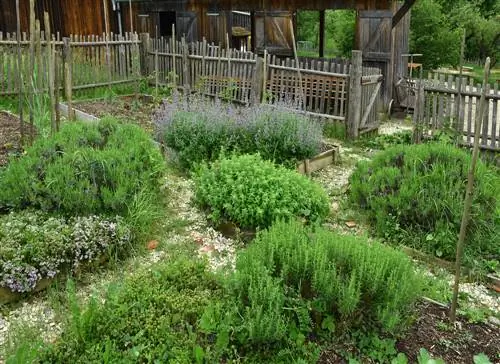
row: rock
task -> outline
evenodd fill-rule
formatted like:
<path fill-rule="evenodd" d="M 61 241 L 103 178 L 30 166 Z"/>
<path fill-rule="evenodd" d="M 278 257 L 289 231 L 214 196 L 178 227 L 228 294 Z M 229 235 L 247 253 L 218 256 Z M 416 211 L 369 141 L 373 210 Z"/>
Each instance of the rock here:
<path fill-rule="evenodd" d="M 340 207 L 339 203 L 335 201 L 333 203 L 332 201 L 331 207 L 331 211 L 335 212 L 339 211 Z"/>
<path fill-rule="evenodd" d="M 148 242 L 147 247 L 148 250 L 154 250 L 158 247 L 159 243 L 157 240 L 152 240 Z"/>
<path fill-rule="evenodd" d="M 349 221 L 345 222 L 345 225 L 350 228 L 353 228 L 357 226 L 356 222 L 354 221 Z"/>
<path fill-rule="evenodd" d="M 488 322 L 493 325 L 499 327 L 500 327 L 500 319 L 497 318 L 493 316 L 491 316 L 488 318 Z"/>

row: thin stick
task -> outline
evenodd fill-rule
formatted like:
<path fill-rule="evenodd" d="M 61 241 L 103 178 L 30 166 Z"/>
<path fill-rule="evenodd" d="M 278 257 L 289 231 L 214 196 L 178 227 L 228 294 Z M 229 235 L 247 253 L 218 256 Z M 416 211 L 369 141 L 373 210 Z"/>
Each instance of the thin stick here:
<path fill-rule="evenodd" d="M 290 20 L 291 29 L 292 37 L 292 42 L 294 55 L 299 82 L 299 89 L 303 104 L 304 111 L 306 108 L 306 98 L 305 93 L 303 90 L 302 75 L 300 70 L 300 66 L 297 52 L 294 31 L 293 23 L 291 19 Z"/>
<path fill-rule="evenodd" d="M 129 0 L 129 9 L 130 25 L 130 31 L 132 35 L 134 32 L 133 21 L 133 17 L 132 4 L 131 0 Z"/>
<path fill-rule="evenodd" d="M 468 175 L 468 180 L 466 190 L 463 215 L 462 216 L 461 226 L 456 250 L 455 277 L 452 301 L 450 311 L 450 321 L 453 323 L 456 319 L 456 313 L 458 298 L 459 285 L 461 269 L 461 261 L 463 253 L 467 227 L 470 219 L 470 213 L 473 197 L 474 180 L 479 151 L 479 141 L 482 124 L 486 108 L 488 104 L 485 101 L 486 94 L 488 91 L 488 82 L 490 67 L 490 58 L 488 57 L 485 64 L 483 85 L 479 105 L 479 114 L 476 119 L 475 124 L 474 142 L 472 159 Z"/>
<path fill-rule="evenodd" d="M 159 41 L 158 36 L 158 28 L 156 24 L 155 29 L 156 41 L 155 60 L 154 59 L 155 65 L 155 96 L 158 97 L 158 92 L 159 76 L 158 71 L 159 73 L 158 56 Z"/>
<path fill-rule="evenodd" d="M 19 101 L 19 111 L 20 125 L 21 143 L 24 143 L 23 106 L 23 96 L 22 73 L 22 64 L 21 45 L 20 40 L 21 42 L 20 18 L 20 13 L 19 0 L 16 0 L 16 7 L 17 29 L 17 63 L 18 67 Z"/>

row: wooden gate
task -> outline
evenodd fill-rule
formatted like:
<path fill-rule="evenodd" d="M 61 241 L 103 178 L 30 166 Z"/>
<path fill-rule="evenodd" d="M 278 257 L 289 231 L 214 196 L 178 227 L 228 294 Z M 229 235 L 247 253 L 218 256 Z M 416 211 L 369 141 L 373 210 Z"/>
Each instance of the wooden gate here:
<path fill-rule="evenodd" d="M 391 10 L 372 10 L 368 11 L 360 11 L 358 19 L 358 32 L 359 36 L 358 43 L 358 48 L 363 52 L 363 65 L 366 67 L 376 67 L 380 69 L 385 77 L 380 87 L 381 91 L 381 98 L 384 105 L 388 105 L 392 97 L 392 85 L 390 84 L 392 79 L 392 64 L 391 60 L 392 40 L 392 20 L 393 14 Z"/>
<path fill-rule="evenodd" d="M 359 127 L 359 134 L 363 134 L 378 129 L 380 122 L 378 115 L 378 112 L 381 107 L 381 91 L 384 78 L 380 73 L 379 68 L 363 67 L 363 75 L 361 79 L 361 109 Z"/>

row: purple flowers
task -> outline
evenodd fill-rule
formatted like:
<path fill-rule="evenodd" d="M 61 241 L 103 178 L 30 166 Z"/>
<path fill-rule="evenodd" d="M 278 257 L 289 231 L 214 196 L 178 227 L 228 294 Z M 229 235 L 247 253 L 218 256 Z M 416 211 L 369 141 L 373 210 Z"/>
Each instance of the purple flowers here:
<path fill-rule="evenodd" d="M 28 292 L 33 290 L 41 279 L 55 277 L 64 268 L 75 269 L 82 262 L 94 259 L 109 251 L 118 249 L 129 243 L 132 238 L 130 230 L 124 223 L 122 218 L 116 217 L 110 221 L 97 216 L 77 217 L 66 219 L 62 217 L 50 217 L 40 212 L 24 211 L 0 217 L 0 286 L 8 288 L 15 292 Z"/>
<path fill-rule="evenodd" d="M 260 153 L 263 158 L 275 161 L 279 163 L 292 165 L 297 161 L 312 157 L 320 151 L 322 140 L 322 128 L 320 124 L 303 115 L 296 113 L 293 109 L 293 105 L 282 103 L 271 105 L 259 105 L 248 107 L 236 107 L 231 104 L 223 103 L 219 100 L 212 101 L 195 97 L 188 100 L 174 97 L 174 102 L 165 105 L 157 114 L 155 118 L 158 139 L 175 152 L 181 165 L 188 168 L 198 162 L 216 160 L 222 151 L 242 153 Z"/>

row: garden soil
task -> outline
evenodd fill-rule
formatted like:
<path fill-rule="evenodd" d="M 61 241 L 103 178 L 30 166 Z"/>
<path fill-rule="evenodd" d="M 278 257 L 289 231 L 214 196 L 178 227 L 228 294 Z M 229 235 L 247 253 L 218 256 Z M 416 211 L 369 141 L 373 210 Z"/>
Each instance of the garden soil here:
<path fill-rule="evenodd" d="M 21 138 L 19 118 L 9 113 L 0 110 L 0 168 L 8 163 L 9 155 L 14 155 L 20 153 L 22 149 L 20 145 Z M 24 130 L 28 132 L 29 128 L 29 124 L 25 124 Z"/>

